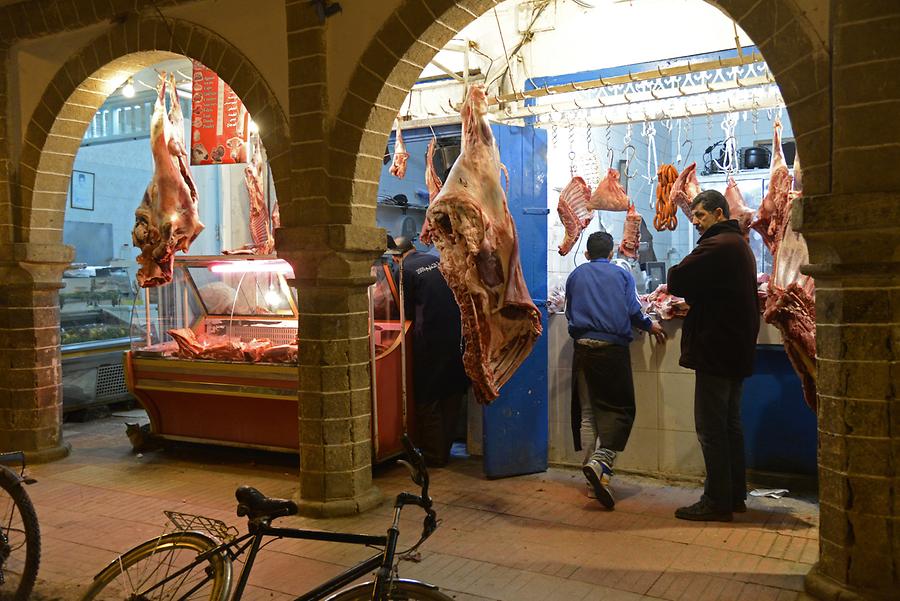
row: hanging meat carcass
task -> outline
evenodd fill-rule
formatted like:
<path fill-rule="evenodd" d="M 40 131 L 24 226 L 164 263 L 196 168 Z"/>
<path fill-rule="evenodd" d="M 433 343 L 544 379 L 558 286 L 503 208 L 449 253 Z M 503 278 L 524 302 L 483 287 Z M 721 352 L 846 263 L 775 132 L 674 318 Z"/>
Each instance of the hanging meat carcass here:
<path fill-rule="evenodd" d="M 816 411 L 815 285 L 813 279 L 801 273 L 799 269 L 810 261 L 805 241 L 799 232 L 795 232 L 790 221 L 792 205 L 801 194 L 794 190 L 787 197 L 783 209 L 776 212 L 775 216 L 782 221 L 772 223 L 775 236 L 773 243 L 775 250 L 772 275 L 769 281 L 763 316 L 766 322 L 776 326 L 782 334 L 786 353 L 802 383 L 805 402 Z M 795 160 L 795 181 L 799 179 L 799 162 Z"/>
<path fill-rule="evenodd" d="M 434 167 L 433 158 L 434 152 L 436 145 L 436 138 L 433 137 L 427 148 L 426 157 L 425 181 L 429 196 L 429 205 L 435 198 L 442 188 L 443 184 Z M 431 244 L 430 224 L 426 214 L 419 237 L 421 242 L 425 244 Z"/>
<path fill-rule="evenodd" d="M 565 256 L 569 252 L 583 231 L 591 221 L 594 213 L 589 207 L 591 192 L 590 188 L 582 177 L 574 176 L 567 186 L 561 191 L 557 207 L 557 211 L 565 230 L 565 238 L 558 248 L 559 255 Z"/>
<path fill-rule="evenodd" d="M 598 184 L 596 189 L 592 193 L 588 207 L 592 210 L 625 211 L 629 209 L 629 199 L 624 189 L 621 185 L 619 172 L 613 169 L 608 169 L 606 177 Z"/>
<path fill-rule="evenodd" d="M 692 214 L 691 204 L 694 198 L 702 191 L 696 173 L 696 163 L 692 163 L 683 170 L 678 176 L 672 185 L 670 195 L 670 202 L 674 202 L 680 208 L 690 221 Z"/>
<path fill-rule="evenodd" d="M 642 220 L 641 216 L 637 211 L 634 204 L 630 202 L 625 219 L 622 239 L 618 249 L 619 255 L 637 260 L 640 243 L 641 231 L 641 224 Z"/>
<path fill-rule="evenodd" d="M 483 85 L 469 86 L 460 111 L 462 119 L 462 151 L 453 166 L 442 189 L 431 203 L 427 212 L 431 230 L 431 238 L 440 252 L 440 269 L 448 283 L 460 308 L 466 345 L 464 356 L 465 369 L 473 384 L 476 400 L 488 404 L 498 396 L 500 387 L 509 379 L 528 355 L 542 331 L 540 312 L 532 301 L 524 280 L 518 250 L 518 237 L 499 178 L 500 164 L 497 148 L 489 125 L 485 117 L 487 106 Z"/>
<path fill-rule="evenodd" d="M 394 152 L 392 163 L 389 169 L 389 173 L 399 179 L 403 179 L 406 173 L 409 156 L 403 141 L 400 125 L 398 119 L 396 129 L 396 136 Z"/>
<path fill-rule="evenodd" d="M 750 227 L 757 231 L 773 257 L 777 254 L 778 229 L 785 226 L 789 217 L 788 213 L 789 197 L 792 186 L 792 179 L 784 158 L 781 140 L 782 125 L 777 117 L 774 126 L 773 149 L 770 167 L 770 178 L 768 190 L 760 205 L 758 212 Z"/>
<path fill-rule="evenodd" d="M 135 214 L 135 222 L 132 234 L 133 245 L 142 249 L 137 259 L 140 267 L 137 273 L 137 281 L 141 287 L 154 287 L 171 281 L 175 250 L 187 252 L 192 242 L 204 228 L 198 217 L 198 197 L 195 184 L 189 169 L 189 160 L 184 143 L 184 122 L 173 77 L 167 82 L 165 74 L 161 74 L 158 94 L 151 119 L 150 138 L 154 170 L 152 179 Z M 171 106 L 167 117 L 165 106 L 167 86 Z"/>
<path fill-rule="evenodd" d="M 262 157 L 260 139 L 256 136 L 253 143 L 253 151 L 249 162 L 244 170 L 244 181 L 248 192 L 249 202 L 249 220 L 251 243 L 238 249 L 223 251 L 223 254 L 260 254 L 267 255 L 272 253 L 274 249 L 274 239 L 272 226 L 269 219 L 269 213 L 264 189 L 265 189 L 263 174 L 266 167 Z"/>
<path fill-rule="evenodd" d="M 740 227 L 745 239 L 749 240 L 749 232 L 750 224 L 753 218 L 753 210 L 746 206 L 737 183 L 733 177 L 729 176 L 726 191 L 724 195 L 728 203 L 730 218 L 738 221 Z"/>

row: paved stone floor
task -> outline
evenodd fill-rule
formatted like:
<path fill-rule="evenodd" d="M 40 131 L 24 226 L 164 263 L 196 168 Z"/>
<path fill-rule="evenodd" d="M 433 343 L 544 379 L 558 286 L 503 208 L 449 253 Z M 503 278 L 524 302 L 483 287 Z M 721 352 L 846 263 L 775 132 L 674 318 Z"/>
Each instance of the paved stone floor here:
<path fill-rule="evenodd" d="M 437 532 L 421 548 L 421 562 L 401 561 L 400 576 L 431 581 L 459 600 L 616 600 L 665 599 L 743 601 L 801 599 L 803 577 L 817 557 L 818 506 L 801 500 L 750 499 L 748 512 L 729 524 L 702 524 L 674 520 L 673 509 L 696 500 L 697 489 L 639 477 L 616 476 L 617 510 L 607 512 L 587 496 L 581 473 L 555 468 L 541 474 L 487 481 L 476 459 L 455 459 L 448 468 L 432 470 L 433 496 L 441 523 Z M 94 574 L 120 553 L 161 531 L 166 521 L 161 511 L 171 509 L 214 517 L 243 528 L 235 513 L 234 489 L 241 484 L 253 485 L 272 496 L 289 496 L 296 491 L 296 461 L 289 457 L 187 445 L 134 455 L 124 432 L 124 418 L 115 416 L 89 422 L 65 424 L 63 434 L 74 450 L 66 460 L 30 468 L 38 482 L 28 488 L 39 515 L 44 549 L 35 600 L 76 599 Z M 263 549 L 253 572 L 248 599 L 289 600 L 369 554 L 368 549 L 316 542 L 278 541 Z M 359 517 L 325 520 L 284 518 L 282 524 L 381 534 L 389 525 L 391 506 L 388 502 Z M 405 470 L 395 465 L 377 468 L 374 480 L 387 499 L 412 485 Z M 401 541 L 412 542 L 420 530 L 421 512 L 411 507 L 404 512 Z"/>

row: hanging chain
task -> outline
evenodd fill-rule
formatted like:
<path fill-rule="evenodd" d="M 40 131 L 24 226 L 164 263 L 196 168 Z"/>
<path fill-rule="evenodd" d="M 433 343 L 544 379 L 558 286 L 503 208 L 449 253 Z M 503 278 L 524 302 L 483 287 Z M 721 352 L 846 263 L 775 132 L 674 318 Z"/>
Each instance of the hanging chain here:
<path fill-rule="evenodd" d="M 753 97 L 751 113 L 752 127 L 753 133 L 754 135 L 758 134 L 759 113 L 758 100 L 755 94 Z"/>
<path fill-rule="evenodd" d="M 653 184 L 657 176 L 658 164 L 655 141 L 655 136 L 656 132 L 654 123 L 645 121 L 642 126 L 642 137 L 647 138 L 647 175 L 645 176 L 650 194 L 650 208 L 655 210 L 656 206 L 655 201 L 655 190 Z"/>
<path fill-rule="evenodd" d="M 554 149 L 558 148 L 558 124 L 554 119 L 551 123 L 551 138 Z"/>

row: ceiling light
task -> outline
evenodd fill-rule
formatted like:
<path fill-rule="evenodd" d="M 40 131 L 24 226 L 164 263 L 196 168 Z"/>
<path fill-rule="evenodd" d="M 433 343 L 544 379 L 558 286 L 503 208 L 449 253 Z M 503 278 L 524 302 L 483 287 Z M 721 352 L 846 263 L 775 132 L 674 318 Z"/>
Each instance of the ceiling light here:
<path fill-rule="evenodd" d="M 133 77 L 129 77 L 126 83 L 122 88 L 122 95 L 127 98 L 131 98 L 135 96 L 135 90 Z"/>

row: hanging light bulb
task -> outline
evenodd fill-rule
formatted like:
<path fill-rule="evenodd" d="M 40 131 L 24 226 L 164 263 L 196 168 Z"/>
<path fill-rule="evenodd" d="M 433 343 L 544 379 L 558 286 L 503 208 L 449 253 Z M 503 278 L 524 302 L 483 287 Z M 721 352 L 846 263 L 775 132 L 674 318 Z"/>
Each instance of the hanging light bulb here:
<path fill-rule="evenodd" d="M 281 303 L 281 295 L 273 288 L 275 287 L 271 287 L 265 292 L 264 296 L 265 302 L 272 308 L 278 307 Z"/>
<path fill-rule="evenodd" d="M 259 133 L 259 129 L 257 124 L 251 119 L 248 126 L 249 132 L 255 134 Z"/>
<path fill-rule="evenodd" d="M 126 83 L 122 88 L 122 95 L 127 98 L 131 98 L 135 96 L 135 90 L 133 77 L 129 77 Z"/>

